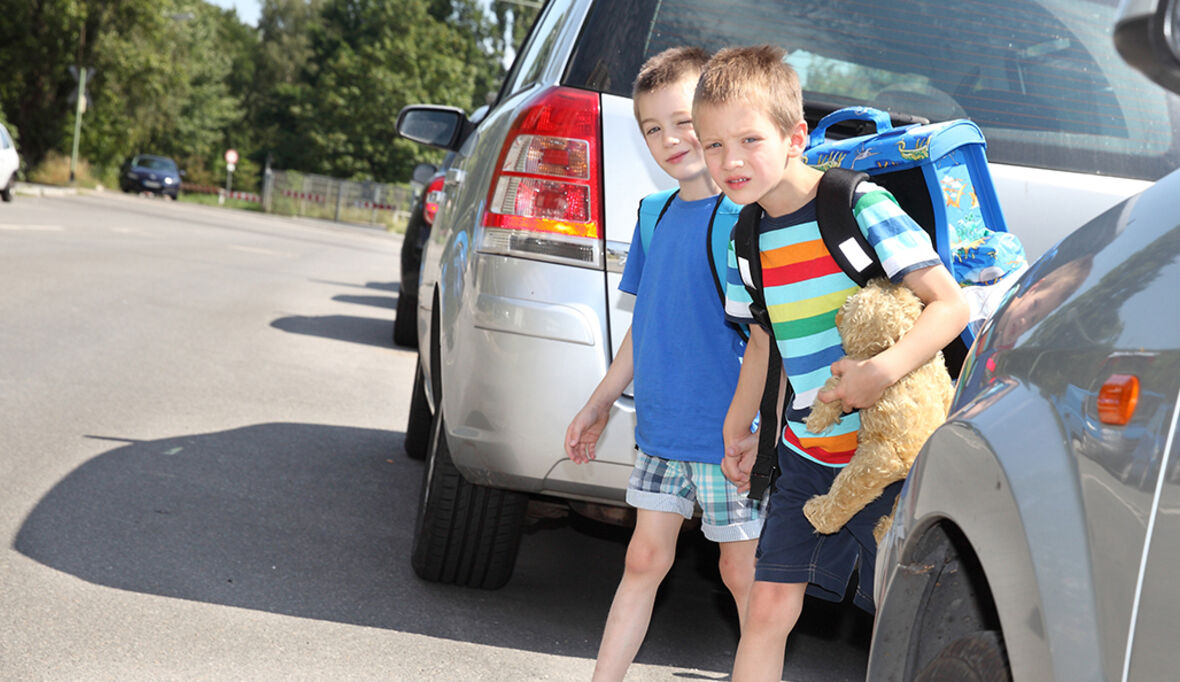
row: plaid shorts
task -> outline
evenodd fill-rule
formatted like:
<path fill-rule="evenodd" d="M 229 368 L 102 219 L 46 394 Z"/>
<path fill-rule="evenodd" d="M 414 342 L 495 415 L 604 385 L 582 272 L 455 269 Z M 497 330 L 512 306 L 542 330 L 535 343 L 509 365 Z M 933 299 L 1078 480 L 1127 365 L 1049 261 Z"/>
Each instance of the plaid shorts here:
<path fill-rule="evenodd" d="M 626 502 L 639 509 L 674 512 L 692 519 L 695 504 L 699 504 L 702 510 L 702 529 L 706 538 L 715 542 L 730 542 L 759 538 L 763 523 L 762 503 L 748 498 L 726 479 L 719 464 L 670 460 L 645 454 L 640 450 L 626 492 Z"/>

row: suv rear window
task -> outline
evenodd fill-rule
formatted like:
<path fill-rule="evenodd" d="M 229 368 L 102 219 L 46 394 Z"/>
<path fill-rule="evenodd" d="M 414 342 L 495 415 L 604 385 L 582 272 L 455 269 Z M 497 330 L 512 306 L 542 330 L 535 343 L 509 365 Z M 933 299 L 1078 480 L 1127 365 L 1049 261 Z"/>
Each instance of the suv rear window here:
<path fill-rule="evenodd" d="M 790 50 L 788 60 L 800 74 L 810 124 L 829 111 L 847 105 L 867 105 L 933 120 L 968 117 L 981 126 L 988 141 L 988 159 L 995 162 L 1155 180 L 1180 165 L 1180 152 L 1174 132 L 1180 119 L 1180 98 L 1164 92 L 1125 64 L 1115 52 L 1110 34 L 1117 0 L 988 0 L 880 2 L 876 0 L 795 0 L 772 3 L 750 0 L 719 3 L 709 0 L 598 0 L 591 10 L 567 73 L 565 84 L 628 97 L 637 69 L 650 56 L 674 45 L 697 45 L 713 51 L 727 46 L 773 43 Z"/>

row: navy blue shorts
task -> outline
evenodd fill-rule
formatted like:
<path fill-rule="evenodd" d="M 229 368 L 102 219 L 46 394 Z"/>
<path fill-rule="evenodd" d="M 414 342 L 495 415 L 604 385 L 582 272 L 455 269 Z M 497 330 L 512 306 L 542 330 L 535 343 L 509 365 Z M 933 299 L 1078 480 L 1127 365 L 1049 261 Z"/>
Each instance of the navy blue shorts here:
<path fill-rule="evenodd" d="M 781 472 L 769 499 L 769 509 L 758 547 L 755 580 L 782 583 L 808 583 L 807 594 L 837 603 L 844 599 L 853 570 L 860 575 L 854 596 L 854 604 L 870 613 L 874 612 L 872 591 L 876 545 L 872 532 L 880 517 L 889 514 L 903 481 L 888 485 L 883 494 L 859 512 L 839 531 L 830 535 L 818 534 L 801 511 L 805 502 L 815 495 L 827 493 L 840 469 L 821 465 L 792 452 L 780 443 L 778 455 Z"/>

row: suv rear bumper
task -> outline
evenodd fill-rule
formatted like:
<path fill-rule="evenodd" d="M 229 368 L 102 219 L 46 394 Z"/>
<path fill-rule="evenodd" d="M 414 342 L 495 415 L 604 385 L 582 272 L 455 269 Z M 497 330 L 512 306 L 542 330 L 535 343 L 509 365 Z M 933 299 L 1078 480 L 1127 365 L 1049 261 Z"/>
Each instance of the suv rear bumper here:
<path fill-rule="evenodd" d="M 447 415 L 448 442 L 454 464 L 471 482 L 489 486 L 621 505 L 634 459 L 634 404 L 628 396 L 617 400 L 609 422 L 598 443 L 596 462 L 578 466 L 565 457 L 563 442 L 567 426 L 605 375 L 610 354 L 605 305 L 606 274 L 602 271 L 482 254 L 475 256 L 476 285 L 470 288 L 451 324 L 444 309 L 441 345 L 443 406 Z"/>

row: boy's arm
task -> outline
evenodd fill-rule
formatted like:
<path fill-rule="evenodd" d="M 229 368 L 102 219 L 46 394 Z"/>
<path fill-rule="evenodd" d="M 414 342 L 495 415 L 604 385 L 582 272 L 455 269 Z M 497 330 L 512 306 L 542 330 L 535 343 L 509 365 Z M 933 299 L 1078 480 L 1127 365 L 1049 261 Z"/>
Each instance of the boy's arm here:
<path fill-rule="evenodd" d="M 621 395 L 633 378 L 634 371 L 631 332 L 630 327 L 606 374 L 583 407 L 568 426 L 565 438 L 565 450 L 568 457 L 576 463 L 584 463 L 595 458 L 596 444 L 607 423 L 612 405 Z"/>
<path fill-rule="evenodd" d="M 846 411 L 868 407 L 875 403 L 887 388 L 915 369 L 928 361 L 962 332 L 968 322 L 969 310 L 958 285 L 942 264 L 915 270 L 905 275 L 902 282 L 922 300 L 925 306 L 911 330 L 893 346 L 872 358 L 859 361 L 843 358 L 832 364 L 832 374 L 842 378 L 835 390 L 822 390 L 816 398 L 827 403 L 838 398 L 843 401 Z"/>
<path fill-rule="evenodd" d="M 725 456 L 721 464 L 723 473 L 743 492 L 749 488 L 749 477 L 757 452 L 758 441 L 757 434 L 751 434 L 750 427 L 759 409 L 767 372 L 770 337 L 757 323 L 749 326 L 749 337 L 740 370 L 737 386 L 723 425 L 723 438 L 725 446 Z"/>

